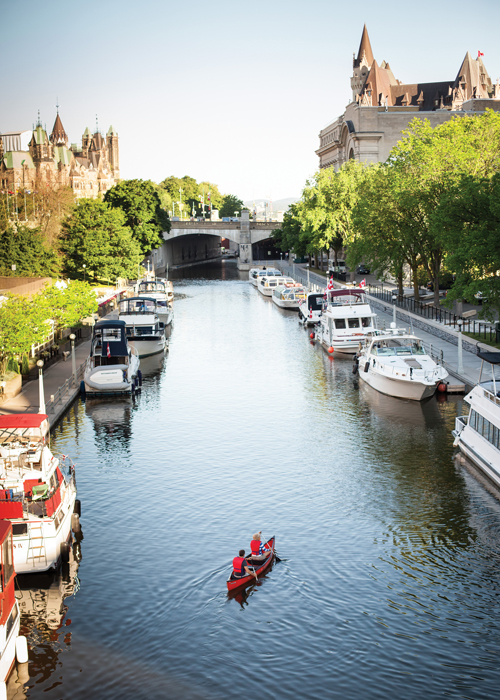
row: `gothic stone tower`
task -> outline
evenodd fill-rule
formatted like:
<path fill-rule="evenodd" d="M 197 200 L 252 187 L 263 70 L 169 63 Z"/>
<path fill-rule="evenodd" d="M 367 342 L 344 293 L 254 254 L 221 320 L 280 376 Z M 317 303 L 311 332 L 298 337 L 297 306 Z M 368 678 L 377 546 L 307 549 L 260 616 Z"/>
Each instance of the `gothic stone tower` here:
<path fill-rule="evenodd" d="M 118 137 L 117 133 L 111 125 L 107 133 L 107 141 L 108 161 L 110 165 L 115 181 L 119 180 L 120 175 L 119 172 L 119 158 Z"/>
<path fill-rule="evenodd" d="M 351 79 L 352 97 L 352 101 L 356 103 L 356 98 L 360 94 L 365 82 L 367 76 L 373 63 L 374 59 L 366 25 L 365 23 L 363 31 L 357 58 L 353 56 L 353 75 Z"/>

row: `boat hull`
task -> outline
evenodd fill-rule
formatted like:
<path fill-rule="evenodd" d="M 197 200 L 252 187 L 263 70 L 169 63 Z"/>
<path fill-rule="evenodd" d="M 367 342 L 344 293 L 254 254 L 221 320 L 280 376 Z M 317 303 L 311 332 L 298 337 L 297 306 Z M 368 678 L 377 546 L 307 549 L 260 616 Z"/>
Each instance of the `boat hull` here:
<path fill-rule="evenodd" d="M 17 601 L 16 601 L 15 606 L 17 610 L 17 616 L 7 639 L 4 647 L 1 651 L 0 660 L 0 682 L 7 682 L 8 679 L 15 663 L 16 655 L 16 639 L 19 635 L 20 629 L 20 613 Z"/>
<path fill-rule="evenodd" d="M 436 390 L 436 384 L 424 384 L 418 381 L 402 380 L 384 376 L 373 371 L 370 366 L 368 373 L 362 370 L 360 361 L 359 377 L 370 386 L 381 393 L 398 398 L 408 400 L 421 401 L 432 396 Z"/>
<path fill-rule="evenodd" d="M 160 336 L 143 336 L 139 337 L 129 336 L 128 341 L 131 347 L 135 348 L 140 359 L 141 358 L 148 357 L 165 351 L 166 344 L 165 335 L 163 334 Z"/>
<path fill-rule="evenodd" d="M 284 300 L 280 299 L 273 295 L 272 298 L 274 303 L 281 308 L 288 309 L 294 311 L 298 311 L 299 304 L 297 300 Z"/>
<path fill-rule="evenodd" d="M 265 559 L 260 567 L 255 569 L 258 576 L 264 573 L 270 567 L 275 555 L 275 538 L 273 535 L 264 545 L 271 548 L 271 554 Z M 255 581 L 255 577 L 252 575 L 233 580 L 231 577 L 227 580 L 227 585 L 228 591 L 233 591 L 250 584 Z"/>
<path fill-rule="evenodd" d="M 455 443 L 463 454 L 475 465 L 500 489 L 500 465 L 498 462 L 498 453 L 492 445 L 487 441 L 467 426 L 456 437 Z"/>

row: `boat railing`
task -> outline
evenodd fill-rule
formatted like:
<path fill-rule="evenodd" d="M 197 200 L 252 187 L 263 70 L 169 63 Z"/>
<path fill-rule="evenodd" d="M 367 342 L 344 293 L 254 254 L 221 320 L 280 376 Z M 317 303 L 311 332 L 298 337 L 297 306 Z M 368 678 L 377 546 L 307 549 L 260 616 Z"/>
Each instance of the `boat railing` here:
<path fill-rule="evenodd" d="M 500 406 L 500 397 L 496 396 L 495 395 L 494 393 L 483 387 L 482 387 L 484 394 L 485 398 L 489 399 L 492 402 L 499 406 Z M 500 387 L 500 383 L 499 381 L 499 385 Z"/>
<path fill-rule="evenodd" d="M 459 416 L 455 417 L 455 432 L 456 434 L 460 434 L 463 429 L 468 425 L 468 416 Z"/>

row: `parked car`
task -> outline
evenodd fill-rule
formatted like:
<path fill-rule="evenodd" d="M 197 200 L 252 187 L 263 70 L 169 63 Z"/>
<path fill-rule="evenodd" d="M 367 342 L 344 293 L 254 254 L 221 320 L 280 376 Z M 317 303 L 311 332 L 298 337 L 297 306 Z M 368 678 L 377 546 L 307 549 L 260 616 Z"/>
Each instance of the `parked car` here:
<path fill-rule="evenodd" d="M 474 296 L 478 303 L 478 304 L 482 304 L 484 302 L 488 302 L 488 299 L 481 293 L 483 292 L 478 291 Z"/>
<path fill-rule="evenodd" d="M 370 274 L 370 269 L 366 266 L 364 264 L 360 264 L 356 269 L 356 273 L 365 275 Z"/>

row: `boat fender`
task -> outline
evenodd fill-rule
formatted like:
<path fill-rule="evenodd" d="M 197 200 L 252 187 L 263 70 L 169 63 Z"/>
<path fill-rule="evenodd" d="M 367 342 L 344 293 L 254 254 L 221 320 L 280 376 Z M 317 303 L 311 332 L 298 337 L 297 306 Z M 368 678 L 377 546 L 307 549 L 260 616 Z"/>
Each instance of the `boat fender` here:
<path fill-rule="evenodd" d="M 365 364 L 364 371 L 366 374 L 369 371 L 370 363 L 368 360 Z"/>
<path fill-rule="evenodd" d="M 16 641 L 15 645 L 16 649 L 16 658 L 19 663 L 24 663 L 28 662 L 28 649 L 27 640 L 25 636 L 20 635 L 16 637 Z"/>
<path fill-rule="evenodd" d="M 85 387 L 85 382 L 82 380 L 80 383 L 80 393 L 83 395 L 85 395 L 86 392 Z"/>
<path fill-rule="evenodd" d="M 446 383 L 443 382 L 439 384 L 437 388 L 440 393 L 446 393 L 447 389 L 447 387 Z"/>
<path fill-rule="evenodd" d="M 142 388 L 143 376 L 141 371 L 139 368 L 138 372 L 139 386 L 141 386 Z"/>
<path fill-rule="evenodd" d="M 353 364 L 352 373 L 355 374 L 356 374 L 358 370 L 358 365 L 356 362 Z"/>
<path fill-rule="evenodd" d="M 76 498 L 74 506 L 74 510 L 73 512 L 77 514 L 80 518 L 81 516 L 81 502 L 78 498 L 77 500 Z"/>
<path fill-rule="evenodd" d="M 313 339 L 315 338 L 315 333 L 313 332 L 310 333 L 310 338 Z"/>
<path fill-rule="evenodd" d="M 77 513 L 73 513 L 71 517 L 71 527 L 73 531 L 74 532 L 78 532 L 81 530 L 81 526 L 79 516 Z"/>
<path fill-rule="evenodd" d="M 330 346 L 328 349 L 328 353 L 333 354 L 334 350 L 334 348 Z"/>
<path fill-rule="evenodd" d="M 69 561 L 70 555 L 70 545 L 67 543 L 62 543 L 60 547 L 61 562 L 66 563 L 70 562 Z M 75 514 L 73 514 L 72 518 L 73 518 Z"/>

